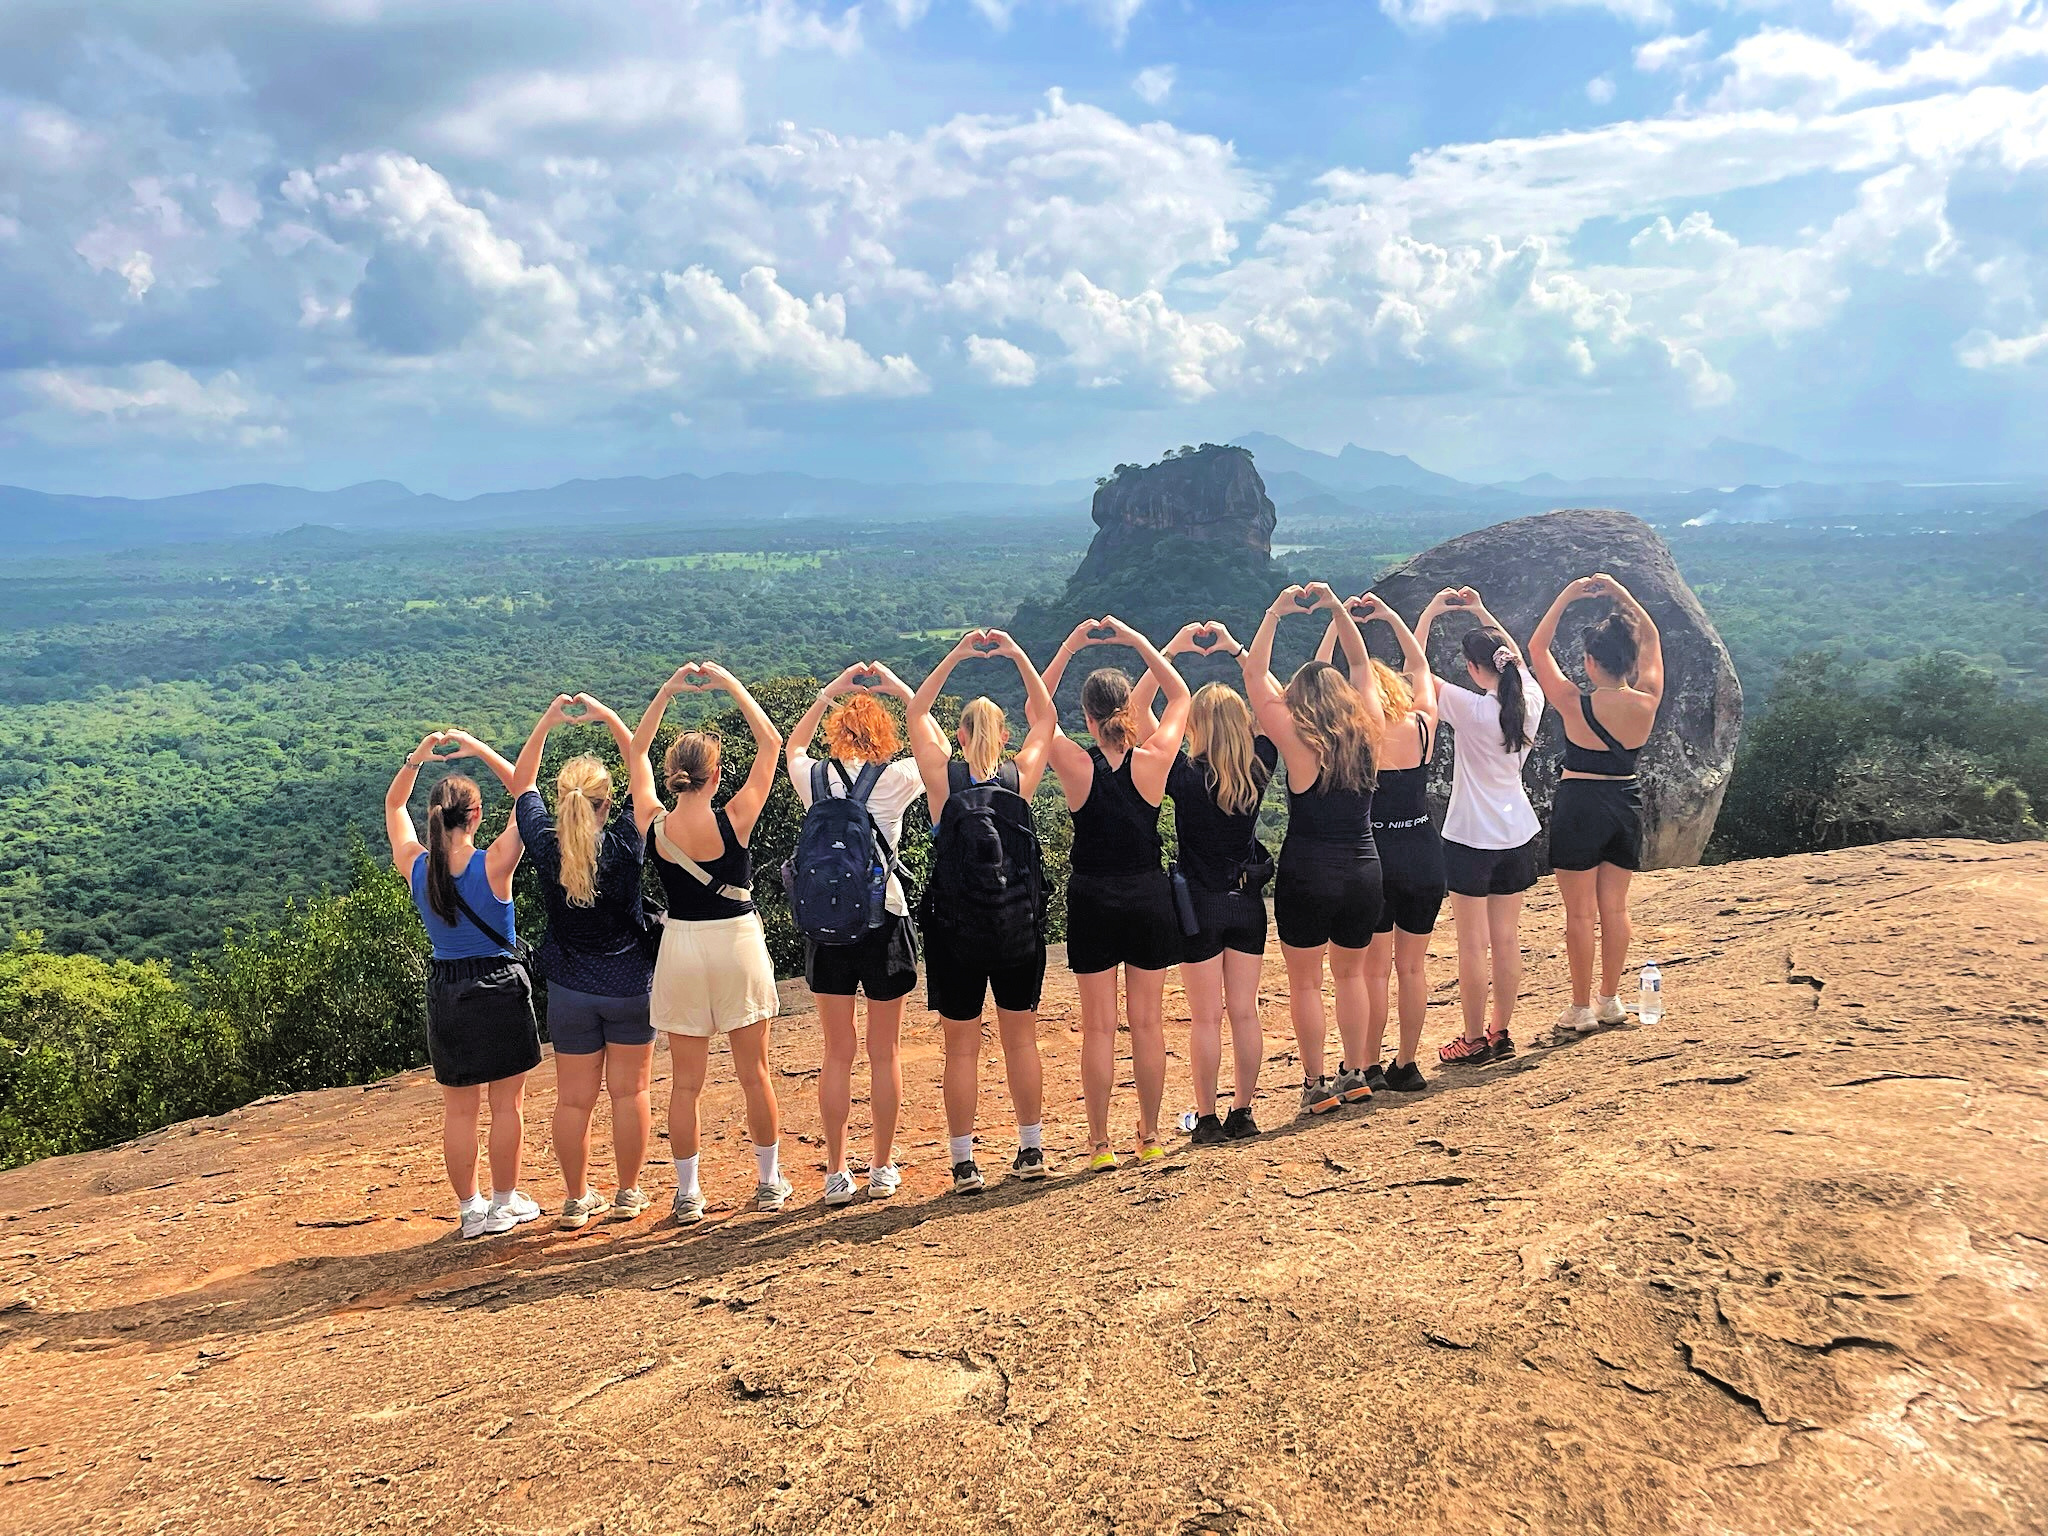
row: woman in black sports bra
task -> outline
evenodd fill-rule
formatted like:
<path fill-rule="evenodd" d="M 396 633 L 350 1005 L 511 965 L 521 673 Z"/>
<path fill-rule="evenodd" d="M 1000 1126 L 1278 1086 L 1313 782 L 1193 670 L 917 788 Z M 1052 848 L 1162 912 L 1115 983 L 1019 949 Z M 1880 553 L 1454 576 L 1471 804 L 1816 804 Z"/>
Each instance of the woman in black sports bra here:
<path fill-rule="evenodd" d="M 1373 657 L 1371 665 L 1378 687 L 1384 726 L 1371 826 L 1381 862 L 1383 905 L 1365 960 L 1369 1010 L 1365 1052 L 1367 1084 L 1375 1091 L 1422 1092 L 1427 1082 L 1416 1060 L 1426 1019 L 1428 946 L 1448 892 L 1443 843 L 1427 804 L 1427 785 L 1438 725 L 1436 686 L 1421 644 L 1398 614 L 1370 592 L 1348 600 L 1346 606 L 1361 627 L 1378 620 L 1391 627 L 1403 652 L 1399 672 Z M 1384 1066 L 1381 1057 L 1390 1012 L 1390 990 L 1397 994 L 1399 1030 L 1394 1063 Z M 1318 651 L 1318 659 L 1332 660 L 1339 636 L 1333 620 Z"/>
<path fill-rule="evenodd" d="M 1644 608 L 1615 577 L 1601 572 L 1575 581 L 1558 595 L 1531 636 L 1532 674 L 1563 721 L 1565 736 L 1561 775 L 1551 813 L 1550 859 L 1567 915 L 1567 943 L 1573 998 L 1559 1024 L 1580 1033 L 1623 1021 L 1625 1014 L 1617 995 L 1630 941 L 1629 885 L 1642 857 L 1641 801 L 1636 774 L 1636 760 L 1652 729 L 1665 686 L 1659 631 Z M 1592 689 L 1583 692 L 1558 665 L 1551 651 L 1563 613 L 1575 602 L 1611 599 L 1611 610 L 1583 633 L 1584 666 Z M 1596 997 L 1592 989 L 1596 938 L 1599 951 L 1601 988 Z"/>
<path fill-rule="evenodd" d="M 1097 745 L 1085 749 L 1056 729 L 1049 751 L 1049 765 L 1058 776 L 1074 821 L 1068 891 L 1068 964 L 1077 981 L 1082 1013 L 1082 1078 L 1089 1125 L 1092 1171 L 1118 1166 L 1109 1138 L 1109 1104 L 1114 1081 L 1120 967 L 1139 1105 L 1137 1156 L 1142 1163 L 1163 1156 L 1158 1124 L 1165 1077 L 1163 1006 L 1165 972 L 1181 958 L 1181 930 L 1163 857 L 1158 821 L 1169 773 L 1178 753 L 1192 703 L 1189 687 L 1158 649 L 1129 625 L 1108 616 L 1077 625 L 1044 672 L 1044 685 L 1053 696 L 1073 655 L 1093 644 L 1117 644 L 1135 649 L 1159 687 L 1164 706 L 1158 728 L 1140 742 L 1129 710 L 1131 683 L 1123 672 L 1105 667 L 1090 674 L 1080 692 L 1087 729 Z"/>

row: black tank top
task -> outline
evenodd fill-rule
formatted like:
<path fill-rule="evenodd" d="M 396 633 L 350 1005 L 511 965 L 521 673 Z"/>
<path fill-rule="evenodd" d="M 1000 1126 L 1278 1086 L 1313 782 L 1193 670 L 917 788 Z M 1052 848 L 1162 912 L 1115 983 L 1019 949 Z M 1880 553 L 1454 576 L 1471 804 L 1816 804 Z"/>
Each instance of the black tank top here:
<path fill-rule="evenodd" d="M 709 884 L 699 881 L 693 874 L 657 852 L 655 829 L 663 824 L 658 819 L 649 829 L 648 858 L 654 863 L 665 894 L 670 918 L 682 921 L 718 921 L 746 915 L 756 909 L 752 900 L 741 902 L 719 894 L 717 885 L 750 889 L 752 876 L 751 850 L 738 842 L 723 807 L 713 813 L 724 845 L 715 859 L 698 863 L 711 878 Z"/>
<path fill-rule="evenodd" d="M 1433 746 L 1426 722 L 1419 718 L 1415 721 L 1423 752 L 1422 760 L 1417 767 L 1404 769 L 1380 769 L 1378 776 L 1378 786 L 1374 796 L 1372 825 L 1376 833 L 1399 832 L 1428 823 L 1427 786 Z"/>
<path fill-rule="evenodd" d="M 1326 790 L 1322 774 L 1307 792 L 1297 792 L 1290 783 L 1287 794 L 1290 818 L 1282 854 L 1291 849 L 1298 855 L 1341 860 L 1378 857 L 1373 835 L 1374 792 L 1370 789 Z"/>
<path fill-rule="evenodd" d="M 1093 767 L 1092 787 L 1082 805 L 1072 812 L 1074 834 L 1070 868 L 1077 874 L 1115 876 L 1162 870 L 1163 847 L 1158 828 L 1160 807 L 1147 802 L 1132 781 L 1132 754 L 1127 752 L 1121 764 L 1112 771 L 1100 747 L 1088 749 Z"/>
<path fill-rule="evenodd" d="M 1569 771 L 1619 777 L 1633 776 L 1637 772 L 1636 762 L 1642 748 L 1627 749 L 1595 716 L 1590 693 L 1579 694 L 1582 715 L 1587 725 L 1605 744 L 1605 750 L 1583 747 L 1566 739 L 1562 755 L 1562 767 Z"/>

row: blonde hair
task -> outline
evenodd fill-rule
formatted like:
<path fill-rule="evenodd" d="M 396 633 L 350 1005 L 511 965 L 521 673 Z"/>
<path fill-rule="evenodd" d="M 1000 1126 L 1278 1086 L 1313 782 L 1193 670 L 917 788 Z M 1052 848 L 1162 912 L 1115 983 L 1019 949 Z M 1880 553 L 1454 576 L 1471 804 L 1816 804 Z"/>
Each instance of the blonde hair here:
<path fill-rule="evenodd" d="M 1080 696 L 1082 708 L 1100 745 L 1110 750 L 1123 751 L 1130 748 L 1135 739 L 1135 732 L 1129 716 L 1130 680 L 1121 670 L 1104 667 L 1093 672 L 1084 680 Z"/>
<path fill-rule="evenodd" d="M 1376 657 L 1371 659 L 1371 665 L 1379 690 L 1383 715 L 1388 726 L 1399 725 L 1414 709 L 1414 695 L 1404 676 Z"/>
<path fill-rule="evenodd" d="M 823 722 L 823 733 L 832 755 L 843 760 L 882 763 L 892 761 L 902 750 L 902 742 L 895 721 L 876 698 L 869 694 L 857 693 L 836 704 Z"/>
<path fill-rule="evenodd" d="M 1229 815 L 1247 814 L 1257 809 L 1270 775 L 1265 765 L 1256 757 L 1250 710 L 1238 693 L 1221 682 L 1207 683 L 1194 694 L 1186 736 L 1191 761 L 1205 765 L 1218 807 Z"/>
<path fill-rule="evenodd" d="M 988 697 L 977 697 L 964 706 L 959 719 L 959 734 L 963 755 L 975 780 L 987 780 L 996 772 L 1007 744 L 1008 732 L 1005 712 Z"/>
<path fill-rule="evenodd" d="M 669 747 L 664 759 L 664 777 L 670 793 L 679 796 L 693 793 L 709 785 L 715 786 L 720 776 L 722 739 L 715 730 L 705 729 L 686 732 L 678 736 Z"/>
<path fill-rule="evenodd" d="M 1383 724 L 1368 711 L 1359 692 L 1329 663 L 1311 660 L 1296 672 L 1286 688 L 1286 701 L 1298 733 L 1317 755 L 1319 767 L 1315 788 L 1356 791 L 1376 787 L 1376 751 Z"/>
<path fill-rule="evenodd" d="M 595 905 L 598 846 L 603 813 L 610 803 L 612 788 L 610 776 L 600 758 L 585 753 L 567 761 L 556 779 L 559 879 L 570 905 L 587 909 Z"/>

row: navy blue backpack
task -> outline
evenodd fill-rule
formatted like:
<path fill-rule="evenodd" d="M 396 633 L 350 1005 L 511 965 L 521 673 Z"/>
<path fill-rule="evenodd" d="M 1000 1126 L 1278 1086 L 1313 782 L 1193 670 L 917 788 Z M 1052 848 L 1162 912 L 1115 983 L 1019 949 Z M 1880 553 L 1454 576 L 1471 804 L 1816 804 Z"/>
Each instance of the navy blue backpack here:
<path fill-rule="evenodd" d="M 782 880 L 797 928 L 809 939 L 822 945 L 851 945 L 884 924 L 889 876 L 904 874 L 895 853 L 868 809 L 869 799 L 884 770 L 881 764 L 869 763 L 851 780 L 837 759 L 812 764 L 811 803 L 801 825 L 795 852 L 782 867 Z M 832 795 L 830 774 L 837 773 L 847 792 L 843 795 Z"/>

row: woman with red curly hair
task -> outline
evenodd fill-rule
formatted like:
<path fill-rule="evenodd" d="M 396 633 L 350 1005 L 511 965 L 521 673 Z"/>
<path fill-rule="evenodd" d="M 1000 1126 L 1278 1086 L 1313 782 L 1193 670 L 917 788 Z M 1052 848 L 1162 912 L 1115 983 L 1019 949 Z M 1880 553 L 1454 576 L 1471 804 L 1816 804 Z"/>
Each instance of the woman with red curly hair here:
<path fill-rule="evenodd" d="M 855 1019 L 856 994 L 867 995 L 867 1046 L 871 1075 L 872 1136 L 868 1180 L 869 1198 L 887 1198 L 901 1186 L 892 1146 L 902 1097 L 898 1042 L 905 1003 L 917 980 L 916 938 L 902 881 L 892 874 L 888 879 L 884 922 L 852 944 L 821 944 L 806 937 L 806 981 L 816 1001 L 824 1040 L 819 1092 L 827 1155 L 824 1204 L 841 1207 L 856 1198 L 855 1182 L 845 1163 L 853 1062 L 860 1045 Z M 886 692 L 910 704 L 914 692 L 884 666 L 856 662 L 822 690 L 789 735 L 785 760 L 792 784 L 807 812 L 813 801 L 816 778 L 829 796 L 846 796 L 871 764 L 881 767 L 865 805 L 892 854 L 901 847 L 903 815 L 926 791 L 914 757 L 905 754 L 902 732 L 874 694 Z M 821 775 L 809 749 L 821 723 L 830 756 Z"/>

